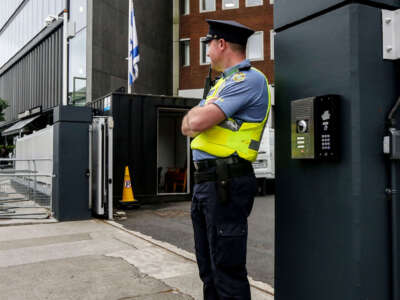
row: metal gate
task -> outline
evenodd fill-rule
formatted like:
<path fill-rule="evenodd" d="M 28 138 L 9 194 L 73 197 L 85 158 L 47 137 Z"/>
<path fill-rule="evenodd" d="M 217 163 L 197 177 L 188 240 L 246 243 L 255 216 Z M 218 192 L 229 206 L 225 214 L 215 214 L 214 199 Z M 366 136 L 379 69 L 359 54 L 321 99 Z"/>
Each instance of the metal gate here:
<path fill-rule="evenodd" d="M 19 218 L 30 219 L 44 219 L 52 216 L 52 180 L 53 174 L 45 170 L 52 170 L 52 159 L 0 159 L 0 219 L 15 219 Z"/>
<path fill-rule="evenodd" d="M 92 207 L 93 213 L 96 215 L 105 217 L 109 219 L 113 219 L 113 128 L 114 126 L 112 117 L 99 116 L 95 116 L 90 129 L 89 142 L 90 145 L 89 150 L 90 156 L 89 161 L 91 178 L 89 186 L 89 207 Z"/>

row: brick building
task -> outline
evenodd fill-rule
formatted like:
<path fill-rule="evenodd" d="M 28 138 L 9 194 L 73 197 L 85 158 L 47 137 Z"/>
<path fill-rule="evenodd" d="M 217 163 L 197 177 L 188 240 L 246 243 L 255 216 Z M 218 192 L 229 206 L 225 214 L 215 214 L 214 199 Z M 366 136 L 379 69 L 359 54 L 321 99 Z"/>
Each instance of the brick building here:
<path fill-rule="evenodd" d="M 251 61 L 253 66 L 257 68 L 267 75 L 269 83 L 273 85 L 274 79 L 274 69 L 271 50 L 271 44 L 270 39 L 273 26 L 273 11 L 272 0 L 180 0 L 180 7 L 179 36 L 180 53 L 179 82 L 179 95 L 191 97 L 201 97 L 203 93 L 204 82 L 209 70 L 209 58 L 206 56 L 207 46 L 201 42 L 208 32 L 208 25 L 204 19 L 215 19 L 234 20 L 247 26 L 255 30 L 255 34 L 249 38 L 247 49 L 247 56 Z"/>

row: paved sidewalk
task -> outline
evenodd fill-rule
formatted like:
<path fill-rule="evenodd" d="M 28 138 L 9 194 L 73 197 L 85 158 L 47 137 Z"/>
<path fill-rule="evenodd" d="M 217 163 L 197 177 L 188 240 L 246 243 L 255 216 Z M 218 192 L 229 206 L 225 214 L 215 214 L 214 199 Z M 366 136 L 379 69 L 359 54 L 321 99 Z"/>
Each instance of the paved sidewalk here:
<path fill-rule="evenodd" d="M 77 299 L 82 300 L 101 299 L 108 300 L 153 299 L 157 300 L 194 299 L 202 299 L 202 289 L 193 255 L 169 244 L 160 242 L 136 232 L 128 231 L 116 223 L 97 220 L 66 222 L 46 224 L 0 226 L 0 283 L 1 299 L 13 300 L 38 299 L 58 299 L 62 300 Z M 258 282 L 252 282 L 252 299 L 272 299 L 270 286 Z"/>
<path fill-rule="evenodd" d="M 115 221 L 120 224 L 125 228 L 150 236 L 157 240 L 166 242 L 191 253 L 195 252 L 193 231 L 193 227 L 190 215 L 191 205 L 191 201 L 183 201 L 181 202 L 174 202 L 151 204 L 143 204 L 140 209 L 125 210 L 127 218 L 123 218 Z M 273 195 L 269 195 L 264 197 L 256 197 L 251 215 L 248 219 L 247 263 L 247 270 L 249 275 L 255 279 L 269 284 L 273 287 L 274 281 L 274 260 L 275 255 L 274 251 L 275 237 L 275 200 Z"/>

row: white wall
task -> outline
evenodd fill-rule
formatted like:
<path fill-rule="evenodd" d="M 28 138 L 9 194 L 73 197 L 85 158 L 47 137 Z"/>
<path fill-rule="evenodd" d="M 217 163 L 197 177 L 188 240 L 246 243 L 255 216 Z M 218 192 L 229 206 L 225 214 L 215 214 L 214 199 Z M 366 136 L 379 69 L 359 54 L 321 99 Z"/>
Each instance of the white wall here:
<path fill-rule="evenodd" d="M 37 172 L 43 174 L 53 174 L 53 126 L 49 126 L 46 128 L 41 130 L 17 139 L 16 144 L 16 159 L 50 159 L 43 161 L 36 161 L 34 166 L 33 162 L 25 161 L 16 161 L 16 170 L 34 170 L 35 166 Z M 52 178 L 50 177 L 37 177 L 37 180 L 47 184 L 51 184 Z"/>
<path fill-rule="evenodd" d="M 204 89 L 188 89 L 186 90 L 179 90 L 178 92 L 178 96 L 182 97 L 191 98 L 195 98 L 202 99 L 203 97 L 203 93 Z"/>

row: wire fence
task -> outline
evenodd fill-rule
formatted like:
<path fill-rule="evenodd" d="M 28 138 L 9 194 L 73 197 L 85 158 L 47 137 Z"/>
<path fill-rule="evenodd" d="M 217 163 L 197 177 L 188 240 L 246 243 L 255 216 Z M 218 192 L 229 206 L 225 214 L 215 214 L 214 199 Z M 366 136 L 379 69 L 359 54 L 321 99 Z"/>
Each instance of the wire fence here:
<path fill-rule="evenodd" d="M 30 219 L 39 219 L 50 218 L 52 215 L 52 179 L 53 175 L 49 168 L 50 164 L 52 167 L 52 159 L 0 159 L 0 219 L 15 219 L 19 218 Z"/>

